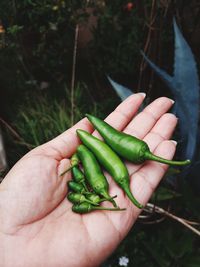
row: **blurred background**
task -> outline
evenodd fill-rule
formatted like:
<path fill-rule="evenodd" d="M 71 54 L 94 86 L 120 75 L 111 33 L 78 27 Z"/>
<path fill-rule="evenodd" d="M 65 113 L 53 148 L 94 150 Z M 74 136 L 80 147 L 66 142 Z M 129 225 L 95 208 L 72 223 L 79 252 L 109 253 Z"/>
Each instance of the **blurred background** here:
<path fill-rule="evenodd" d="M 200 217 L 200 197 L 199 112 L 199 80 L 198 76 L 200 63 L 200 2 L 196 0 L 143 0 L 127 1 L 123 0 L 103 1 L 33 0 L 1 0 L 0 7 L 0 180 L 4 177 L 11 167 L 26 153 L 33 148 L 51 139 L 68 128 L 84 116 L 86 112 L 91 113 L 103 118 L 108 114 L 130 93 L 143 92 L 147 93 L 145 105 L 160 96 L 167 96 L 177 101 L 173 111 L 180 118 L 179 123 L 173 138 L 179 141 L 176 158 L 192 158 L 193 164 L 184 170 L 171 167 L 150 201 L 151 205 L 144 211 L 133 229 L 115 252 L 102 266 L 107 267 L 125 266 L 172 267 L 200 267 L 199 221 Z M 141 51 L 148 57 L 146 59 Z"/>

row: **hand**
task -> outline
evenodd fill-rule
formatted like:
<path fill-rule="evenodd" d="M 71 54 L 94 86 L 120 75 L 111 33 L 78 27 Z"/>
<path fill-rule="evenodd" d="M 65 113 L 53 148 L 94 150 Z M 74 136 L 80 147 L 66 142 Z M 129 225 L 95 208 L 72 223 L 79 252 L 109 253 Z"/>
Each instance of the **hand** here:
<path fill-rule="evenodd" d="M 71 211 L 72 204 L 66 199 L 67 190 L 66 181 L 72 178 L 70 172 L 62 177 L 58 176 L 69 166 L 69 159 L 75 151 L 80 142 L 76 134 L 76 129 L 83 129 L 92 133 L 92 127 L 87 119 L 83 119 L 73 127 L 51 141 L 34 149 L 24 156 L 11 170 L 0 185 L 0 267 L 41 267 L 45 266 L 52 267 L 80 266 L 84 267 L 97 266 L 108 257 L 126 235 L 136 220 L 141 211 L 133 205 L 118 186 L 108 177 L 111 195 L 117 195 L 116 201 L 119 206 L 128 209 L 119 212 L 97 211 L 82 215 L 76 214 Z M 119 130 L 133 135 L 147 142 L 150 148 L 155 154 L 170 159 L 174 156 L 175 148 L 175 143 L 168 140 L 172 134 L 177 122 L 176 116 L 166 113 L 174 103 L 166 97 L 158 98 L 137 115 L 135 115 L 144 98 L 144 94 L 136 94 L 131 96 L 121 104 L 107 117 L 106 121 Z M 140 203 L 145 204 L 149 199 L 167 169 L 167 165 L 149 161 L 142 165 L 127 164 L 131 180 L 130 184 L 133 194 Z M 111 205 L 107 201 L 104 205 Z"/>

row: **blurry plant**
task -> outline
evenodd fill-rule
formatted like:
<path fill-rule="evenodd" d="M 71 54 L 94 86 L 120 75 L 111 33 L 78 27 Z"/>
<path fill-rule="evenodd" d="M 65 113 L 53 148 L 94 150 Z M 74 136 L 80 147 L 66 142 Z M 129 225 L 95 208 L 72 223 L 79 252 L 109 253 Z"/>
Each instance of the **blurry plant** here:
<path fill-rule="evenodd" d="M 11 166 L 29 150 L 41 144 L 50 140 L 71 127 L 71 102 L 70 91 L 66 89 L 66 94 L 64 98 L 48 96 L 48 95 L 42 93 L 38 94 L 26 95 L 24 102 L 19 105 L 18 109 L 13 116 L 11 125 L 0 118 L 4 132 L 6 129 L 7 134 L 5 135 L 7 148 L 9 148 L 7 152 L 8 161 Z M 75 85 L 74 92 L 74 108 L 73 110 L 75 123 L 84 117 L 84 113 L 91 113 L 102 117 L 106 115 L 106 111 L 114 109 L 114 103 L 112 99 L 109 99 L 102 104 L 100 103 L 96 103 L 90 93 L 86 85 L 80 82 Z"/>
<path fill-rule="evenodd" d="M 19 111 L 14 121 L 13 120 L 13 125 L 17 131 L 20 136 L 24 139 L 25 143 L 30 144 L 33 148 L 53 138 L 66 130 L 71 127 L 71 113 L 70 106 L 71 108 L 70 98 L 67 90 L 67 96 L 64 100 L 54 99 L 50 98 L 52 97 L 36 96 L 31 98 L 27 98 L 26 102 L 19 107 Z M 75 88 L 75 92 L 74 115 L 75 123 L 83 117 L 85 112 L 91 112 L 95 114 L 97 113 L 97 106 L 98 106 L 95 102 L 91 102 L 89 106 L 86 97 L 85 89 L 86 91 L 87 89 L 85 84 L 78 83 Z M 83 98 L 87 102 L 84 103 Z"/>
<path fill-rule="evenodd" d="M 0 51 L 0 60 L 1 64 L 0 81 L 3 85 L 5 89 L 4 97 L 7 102 L 15 95 L 25 91 L 31 87 L 25 81 L 33 80 L 37 82 L 32 87 L 34 90 L 39 89 L 39 85 L 43 80 L 47 81 L 50 85 L 48 89 L 54 92 L 55 86 L 57 90 L 56 94 L 62 94 L 62 88 L 65 83 L 68 84 L 71 78 L 71 69 L 73 49 L 73 41 L 74 30 L 77 23 L 82 23 L 87 21 L 88 15 L 84 8 L 88 5 L 87 1 L 63 1 L 59 0 L 51 1 L 29 1 L 0 1 L 0 20 L 5 30 L 5 45 Z M 8 81 L 3 77 L 10 77 L 12 80 L 12 84 Z M 17 79 L 17 83 L 13 82 Z M 6 109 L 6 105 L 3 107 Z"/>
<path fill-rule="evenodd" d="M 140 29 L 143 27 L 144 19 L 139 16 L 136 9 L 131 3 L 124 5 L 124 1 L 120 0 L 115 1 L 106 1 L 104 8 L 98 9 L 95 15 L 98 17 L 97 26 L 93 30 L 93 39 L 90 44 L 88 52 L 90 56 L 93 68 L 95 67 L 96 71 L 100 73 L 108 73 L 113 75 L 132 74 L 136 70 L 139 63 L 140 57 L 138 52 L 141 46 L 143 39 L 143 33 Z"/>
<path fill-rule="evenodd" d="M 197 68 L 195 60 L 191 49 L 182 35 L 174 19 L 175 45 L 174 74 L 174 76 L 171 76 L 167 73 L 158 67 L 150 60 L 143 54 L 145 59 L 151 67 L 158 75 L 167 85 L 171 90 L 175 100 L 175 104 L 174 113 L 178 115 L 179 121 L 180 135 L 179 139 L 182 144 L 182 156 L 193 160 L 195 155 L 196 150 L 198 129 L 199 115 L 199 98 L 200 100 L 199 91 L 199 80 L 197 72 Z"/>
<path fill-rule="evenodd" d="M 7 28 L 7 33 L 13 35 L 13 36 L 18 34 L 23 28 L 23 26 L 16 25 L 12 25 L 12 26 Z"/>
<path fill-rule="evenodd" d="M 107 77 L 108 79 L 113 88 L 121 100 L 122 101 L 123 101 L 128 97 L 133 94 L 133 91 L 132 91 L 128 88 L 118 83 L 113 80 L 108 76 Z"/>

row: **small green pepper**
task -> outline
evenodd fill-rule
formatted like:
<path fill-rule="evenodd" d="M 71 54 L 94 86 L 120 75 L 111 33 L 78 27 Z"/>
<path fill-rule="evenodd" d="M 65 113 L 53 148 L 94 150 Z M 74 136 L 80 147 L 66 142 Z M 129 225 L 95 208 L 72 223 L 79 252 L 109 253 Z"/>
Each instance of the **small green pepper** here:
<path fill-rule="evenodd" d="M 107 123 L 104 121 L 91 115 L 87 114 L 86 116 L 92 124 L 98 131 L 104 139 L 107 144 L 119 155 L 124 158 L 136 164 L 140 164 L 144 162 L 146 160 L 151 160 L 170 165 L 185 165 L 190 164 L 190 160 L 180 161 L 175 161 L 169 160 L 156 156 L 150 152 L 150 150 L 147 144 L 143 141 L 135 137 L 122 132 L 120 132 L 115 129 Z"/>
<path fill-rule="evenodd" d="M 92 153 L 88 150 L 86 146 L 82 145 L 80 145 L 77 149 L 78 156 L 80 159 L 83 166 L 86 179 L 89 185 L 90 185 L 94 192 L 102 196 L 109 201 L 116 207 L 117 206 L 115 202 L 112 197 L 109 196 L 108 189 L 109 186 L 105 176 L 104 175 L 96 159 Z"/>
<path fill-rule="evenodd" d="M 107 201 L 107 199 L 105 198 L 100 198 L 100 196 L 96 194 L 92 193 L 91 193 L 87 195 L 86 198 L 96 204 L 98 204 L 102 202 Z M 115 196 L 111 198 L 115 198 L 118 196 Z"/>
<path fill-rule="evenodd" d="M 79 160 L 77 154 L 76 153 L 74 154 L 73 155 L 70 160 L 70 164 L 71 166 L 61 173 L 60 176 L 63 176 L 65 174 L 74 167 L 77 166 L 78 166 L 79 162 Z"/>
<path fill-rule="evenodd" d="M 93 205 L 98 205 L 98 203 L 95 203 L 88 199 L 83 195 L 79 193 L 74 193 L 70 192 L 67 197 L 69 201 L 73 203 L 74 204 L 79 204 L 85 202 L 89 203 Z"/>
<path fill-rule="evenodd" d="M 85 176 L 83 172 L 82 172 L 78 166 L 76 166 L 72 168 L 72 174 L 75 182 L 79 183 L 83 185 L 86 191 L 88 191 L 87 187 L 85 183 Z"/>
<path fill-rule="evenodd" d="M 113 208 L 107 208 L 100 206 L 92 206 L 91 204 L 84 202 L 80 204 L 76 204 L 72 206 L 72 211 L 74 211 L 74 212 L 82 214 L 92 212 L 90 211 L 101 210 L 116 211 L 120 211 L 125 210 L 127 209 Z"/>
<path fill-rule="evenodd" d="M 118 156 L 107 144 L 85 131 L 81 130 L 77 130 L 77 133 L 79 137 L 85 146 L 87 146 L 94 154 L 98 160 L 102 165 L 110 174 L 118 185 L 124 190 L 126 194 L 132 202 L 135 205 L 139 208 L 143 207 L 134 197 L 131 192 L 129 182 L 129 176 L 128 171 L 125 165 Z"/>
<path fill-rule="evenodd" d="M 68 184 L 67 182 L 69 189 L 70 189 L 75 192 L 77 193 L 84 194 L 89 194 L 89 192 L 84 189 L 86 188 L 82 187 L 84 186 L 80 184 L 73 181 L 68 181 Z"/>

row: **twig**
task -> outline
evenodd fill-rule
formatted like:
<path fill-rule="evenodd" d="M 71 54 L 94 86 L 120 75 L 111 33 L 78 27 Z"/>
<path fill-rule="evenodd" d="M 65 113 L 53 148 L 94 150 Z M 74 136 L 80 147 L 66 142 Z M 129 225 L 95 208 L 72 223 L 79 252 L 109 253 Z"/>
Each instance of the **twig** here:
<path fill-rule="evenodd" d="M 158 14 L 154 14 L 154 10 L 156 6 L 156 1 L 154 0 L 152 2 L 150 16 L 150 24 L 149 22 L 150 27 L 148 27 L 148 31 L 146 40 L 143 50 L 145 54 L 146 54 L 150 44 L 152 33 L 153 27 L 154 29 L 153 25 L 155 22 L 157 15 Z M 138 91 L 140 90 L 142 79 L 142 75 L 144 68 L 145 62 L 144 58 L 142 58 L 139 69 L 140 70 L 138 84 Z"/>
<path fill-rule="evenodd" d="M 8 124 L 5 120 L 0 117 L 0 121 L 13 135 L 18 141 L 19 139 L 18 143 L 25 145 L 30 151 L 33 147 L 33 145 L 26 143 L 20 135 Z"/>
<path fill-rule="evenodd" d="M 17 132 L 3 119 L 0 117 L 0 121 L 5 127 L 6 125 L 7 130 L 8 128 L 9 130 L 17 139 L 21 140 L 21 138 Z"/>
<path fill-rule="evenodd" d="M 170 3 L 171 5 L 171 0 L 169 0 L 166 4 L 165 13 L 164 11 L 164 16 L 165 18 L 169 9 Z"/>
<path fill-rule="evenodd" d="M 141 221 L 142 224 L 146 224 L 151 225 L 160 223 L 167 218 L 163 216 L 162 218 L 161 216 L 161 218 L 150 221 Z"/>
<path fill-rule="evenodd" d="M 190 225 L 189 222 L 191 221 L 186 220 L 175 215 L 165 210 L 164 209 L 154 205 L 155 204 L 147 203 L 145 210 L 146 211 L 148 212 L 153 210 L 157 213 L 162 214 L 171 218 L 177 221 L 182 224 L 189 229 L 195 233 L 199 236 L 200 236 L 200 231 L 199 231 L 195 228 Z M 191 223 L 194 224 L 194 222 Z"/>
<path fill-rule="evenodd" d="M 74 93 L 75 77 L 76 64 L 77 50 L 78 36 L 79 30 L 79 26 L 77 23 L 75 31 L 74 49 L 73 54 L 72 71 L 71 88 L 71 125 L 75 124 L 74 123 Z"/>

